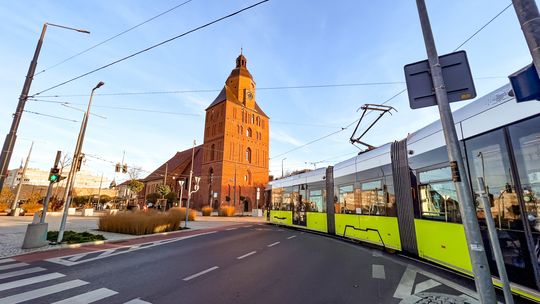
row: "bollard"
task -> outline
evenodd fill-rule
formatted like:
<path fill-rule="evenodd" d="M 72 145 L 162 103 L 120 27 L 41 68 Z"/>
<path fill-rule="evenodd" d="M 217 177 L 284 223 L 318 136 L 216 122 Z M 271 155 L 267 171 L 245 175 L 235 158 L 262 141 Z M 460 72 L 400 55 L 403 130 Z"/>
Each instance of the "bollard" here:
<path fill-rule="evenodd" d="M 38 223 L 36 224 L 28 224 L 28 225 L 23 243 L 22 248 L 25 249 L 42 247 L 48 245 L 47 237 L 48 225 L 47 223 Z"/>

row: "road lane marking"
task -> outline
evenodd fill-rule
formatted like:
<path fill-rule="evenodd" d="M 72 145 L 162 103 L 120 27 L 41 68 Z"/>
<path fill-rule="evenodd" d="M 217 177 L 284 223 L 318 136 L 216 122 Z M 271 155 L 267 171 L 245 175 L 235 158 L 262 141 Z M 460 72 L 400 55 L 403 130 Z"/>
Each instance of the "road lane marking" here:
<path fill-rule="evenodd" d="M 416 275 L 417 272 L 409 268 L 407 268 L 404 273 L 395 292 L 393 296 L 395 298 L 403 299 L 411 295 L 413 290 L 414 283 Z"/>
<path fill-rule="evenodd" d="M 241 256 L 237 257 L 237 259 L 242 259 L 247 257 L 256 253 L 256 251 L 251 251 L 253 252 L 250 252 Z"/>
<path fill-rule="evenodd" d="M 112 254 L 113 253 L 118 249 L 112 249 L 114 250 L 109 250 L 105 251 L 98 255 L 98 257 L 105 257 Z"/>
<path fill-rule="evenodd" d="M 296 235 L 291 235 L 293 236 L 287 237 L 287 239 L 291 239 L 296 237 Z"/>
<path fill-rule="evenodd" d="M 249 228 L 253 226 L 254 225 L 245 225 L 247 226 L 243 226 L 241 227 L 248 228 Z"/>
<path fill-rule="evenodd" d="M 280 243 L 279 241 L 277 242 L 275 242 L 271 244 L 267 245 L 267 247 L 272 247 Z"/>
<path fill-rule="evenodd" d="M 10 264 L 2 266 L 0 266 L 0 271 L 16 268 L 21 267 L 28 266 L 28 264 L 26 263 L 13 263 L 15 264 Z"/>
<path fill-rule="evenodd" d="M 25 292 L 2 298 L 0 298 L 0 304 L 8 304 L 6 303 L 14 304 L 23 302 L 27 301 L 52 294 L 64 291 L 68 289 L 74 288 L 88 284 L 89 283 L 81 280 L 74 280 L 66 282 L 46 287 Z"/>
<path fill-rule="evenodd" d="M 65 275 L 55 272 L 57 273 L 53 273 L 37 276 L 24 279 L 13 281 L 6 283 L 0 284 L 0 291 L 2 291 L 27 285 L 35 284 L 37 283 L 64 277 Z"/>
<path fill-rule="evenodd" d="M 129 301 L 124 303 L 125 304 L 150 304 L 152 303 L 139 299 L 141 298 L 136 298 L 134 299 L 133 299 Z"/>
<path fill-rule="evenodd" d="M 218 266 L 214 266 L 212 267 L 207 269 L 200 272 L 187 277 L 182 280 L 184 281 L 188 281 L 195 278 L 207 273 L 208 273 L 215 270 L 219 268 Z"/>
<path fill-rule="evenodd" d="M 14 262 L 15 260 L 11 258 L 5 258 L 7 259 L 2 259 L 0 260 L 0 264 L 11 262 Z"/>
<path fill-rule="evenodd" d="M 129 301 L 124 303 L 125 304 L 150 304 L 152 303 L 139 299 L 141 298 L 136 298 L 134 299 L 133 299 Z"/>
<path fill-rule="evenodd" d="M 112 296 L 118 293 L 118 292 L 105 288 L 102 288 L 95 290 L 74 296 L 60 301 L 55 302 L 52 304 L 71 304 L 78 303 L 76 304 L 91 303 Z"/>
<path fill-rule="evenodd" d="M 373 249 L 372 254 L 373 257 L 381 257 L 383 255 L 381 251 L 376 249 Z"/>
<path fill-rule="evenodd" d="M 82 253 L 84 254 L 79 254 L 71 257 L 66 260 L 68 260 L 73 262 L 77 261 L 82 258 L 86 256 L 91 253 Z"/>
<path fill-rule="evenodd" d="M 156 242 L 151 242 L 140 244 L 133 245 L 121 246 L 117 248 L 111 253 L 104 256 L 94 256 L 90 258 L 86 259 L 80 259 L 88 254 L 110 251 L 110 249 L 102 250 L 98 250 L 82 254 L 73 255 L 69 255 L 47 259 L 45 261 L 58 264 L 65 266 L 71 266 L 113 256 L 120 254 L 131 252 L 169 243 L 183 240 L 195 237 L 216 233 L 219 231 L 212 231 L 208 232 L 192 235 L 179 237 L 160 241 Z M 77 259 L 74 261 L 69 260 L 75 258 Z M 121 250 L 126 248 L 129 248 L 129 250 Z M 78 256 L 82 255 L 82 257 Z"/>
<path fill-rule="evenodd" d="M 231 230 L 235 230 L 238 228 L 228 228 L 225 230 L 229 231 Z"/>
<path fill-rule="evenodd" d="M 442 284 L 432 279 L 429 279 L 429 280 L 416 284 L 414 293 L 416 294 L 432 288 L 438 286 Z"/>
<path fill-rule="evenodd" d="M 386 279 L 384 265 L 373 264 L 372 267 L 372 277 L 376 279 Z"/>
<path fill-rule="evenodd" d="M 21 270 L 9 272 L 1 274 L 0 275 L 0 279 L 4 279 L 22 275 L 34 273 L 47 270 L 45 268 L 37 267 L 32 267 L 34 268 L 29 268 Z"/>

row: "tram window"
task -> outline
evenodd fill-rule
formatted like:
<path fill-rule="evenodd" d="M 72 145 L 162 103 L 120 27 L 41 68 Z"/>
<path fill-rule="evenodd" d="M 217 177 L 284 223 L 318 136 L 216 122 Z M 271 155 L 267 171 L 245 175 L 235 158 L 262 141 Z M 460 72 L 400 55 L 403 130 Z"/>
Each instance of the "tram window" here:
<path fill-rule="evenodd" d="M 457 194 L 453 183 L 451 180 L 451 173 L 449 167 L 445 167 L 421 172 L 418 173 L 421 184 L 419 187 L 419 194 L 421 214 L 423 218 L 429 219 L 440 220 L 450 222 L 461 223 L 461 218 L 457 196 Z"/>
<path fill-rule="evenodd" d="M 335 212 L 338 213 L 356 213 L 356 205 L 355 200 L 354 189 L 353 185 L 348 185 L 344 186 L 340 186 L 339 189 L 339 200 L 337 205 L 336 203 L 336 208 Z"/>
<path fill-rule="evenodd" d="M 495 221 L 497 228 L 502 229 L 523 230 L 520 207 L 510 171 L 511 167 L 507 150 L 504 133 L 501 129 L 467 140 L 466 142 L 467 150 L 467 155 L 470 171 L 472 188 L 474 193 L 478 192 L 477 177 L 483 177 L 486 185 L 486 189 L 491 203 L 491 212 Z M 477 201 L 477 214 L 481 224 L 485 218 L 485 211 L 482 204 Z"/>
<path fill-rule="evenodd" d="M 292 193 L 291 189 L 286 189 L 284 193 L 283 194 L 283 198 L 282 205 L 280 210 L 288 211 L 292 210 Z"/>
<path fill-rule="evenodd" d="M 361 184 L 360 205 L 361 214 L 378 215 L 387 215 L 387 210 L 386 201 L 382 184 L 381 180 L 375 180 L 377 181 L 366 182 Z"/>
<path fill-rule="evenodd" d="M 272 191 L 272 209 L 275 210 L 281 210 L 283 198 L 283 188 L 273 188 Z"/>
<path fill-rule="evenodd" d="M 395 193 L 393 185 L 393 178 L 390 174 L 390 176 L 385 176 L 385 182 L 386 184 L 384 188 L 385 189 L 386 203 L 387 201 L 386 210 L 386 215 L 391 216 L 397 216 L 396 203 Z"/>
<path fill-rule="evenodd" d="M 326 212 L 325 208 L 323 190 L 310 190 L 309 193 L 309 202 L 308 211 L 313 212 Z"/>
<path fill-rule="evenodd" d="M 527 214 L 527 219 L 533 235 L 533 241 L 535 248 L 540 248 L 540 212 L 539 208 L 540 200 L 540 117 L 536 117 L 509 127 L 514 154 L 516 159 L 518 173 L 522 191 L 523 198 Z M 536 256 L 538 262 L 540 263 L 540 253 L 538 250 Z"/>

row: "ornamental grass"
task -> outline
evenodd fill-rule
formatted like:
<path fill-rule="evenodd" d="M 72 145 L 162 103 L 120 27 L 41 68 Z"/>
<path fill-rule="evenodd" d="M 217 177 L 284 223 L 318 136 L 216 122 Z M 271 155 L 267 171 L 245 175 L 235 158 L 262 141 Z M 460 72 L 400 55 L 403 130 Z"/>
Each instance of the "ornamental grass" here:
<path fill-rule="evenodd" d="M 204 206 L 202 209 L 202 215 L 205 216 L 210 216 L 213 210 L 212 207 L 208 206 Z"/>
<path fill-rule="evenodd" d="M 166 212 L 158 212 L 153 210 L 145 212 L 144 211 L 128 212 L 107 215 L 100 218 L 99 223 L 99 230 L 104 231 L 127 234 L 137 235 L 141 235 L 180 230 L 180 222 L 185 220 L 185 208 L 173 208 Z M 190 210 L 189 220 L 195 220 L 195 212 Z"/>
<path fill-rule="evenodd" d="M 221 206 L 219 210 L 219 216 L 229 217 L 234 216 L 235 212 L 235 207 L 233 206 Z"/>

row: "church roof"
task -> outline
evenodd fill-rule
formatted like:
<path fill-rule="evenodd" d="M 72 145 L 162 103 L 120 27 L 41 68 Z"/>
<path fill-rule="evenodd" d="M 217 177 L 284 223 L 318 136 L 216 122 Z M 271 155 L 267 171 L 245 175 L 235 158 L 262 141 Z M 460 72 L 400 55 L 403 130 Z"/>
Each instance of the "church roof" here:
<path fill-rule="evenodd" d="M 214 100 L 206 109 L 207 110 L 227 100 L 230 101 L 234 102 L 238 104 L 241 104 L 241 102 L 237 100 L 237 99 L 233 93 L 232 93 L 230 88 L 226 85 L 225 85 L 218 95 Z M 265 113 L 256 102 L 255 105 L 255 109 L 254 107 L 255 112 L 259 113 L 259 114 L 268 118 L 268 117 Z"/>
<path fill-rule="evenodd" d="M 145 182 L 162 179 L 165 171 L 165 167 L 167 166 L 167 172 L 181 172 L 186 171 L 187 168 L 191 166 L 192 148 L 190 148 L 183 151 L 177 152 L 174 156 L 151 173 L 145 178 L 140 181 Z M 194 169 L 194 175 L 199 175 L 200 177 L 202 158 L 202 154 L 203 145 L 195 146 L 195 153 L 193 171 Z"/>

